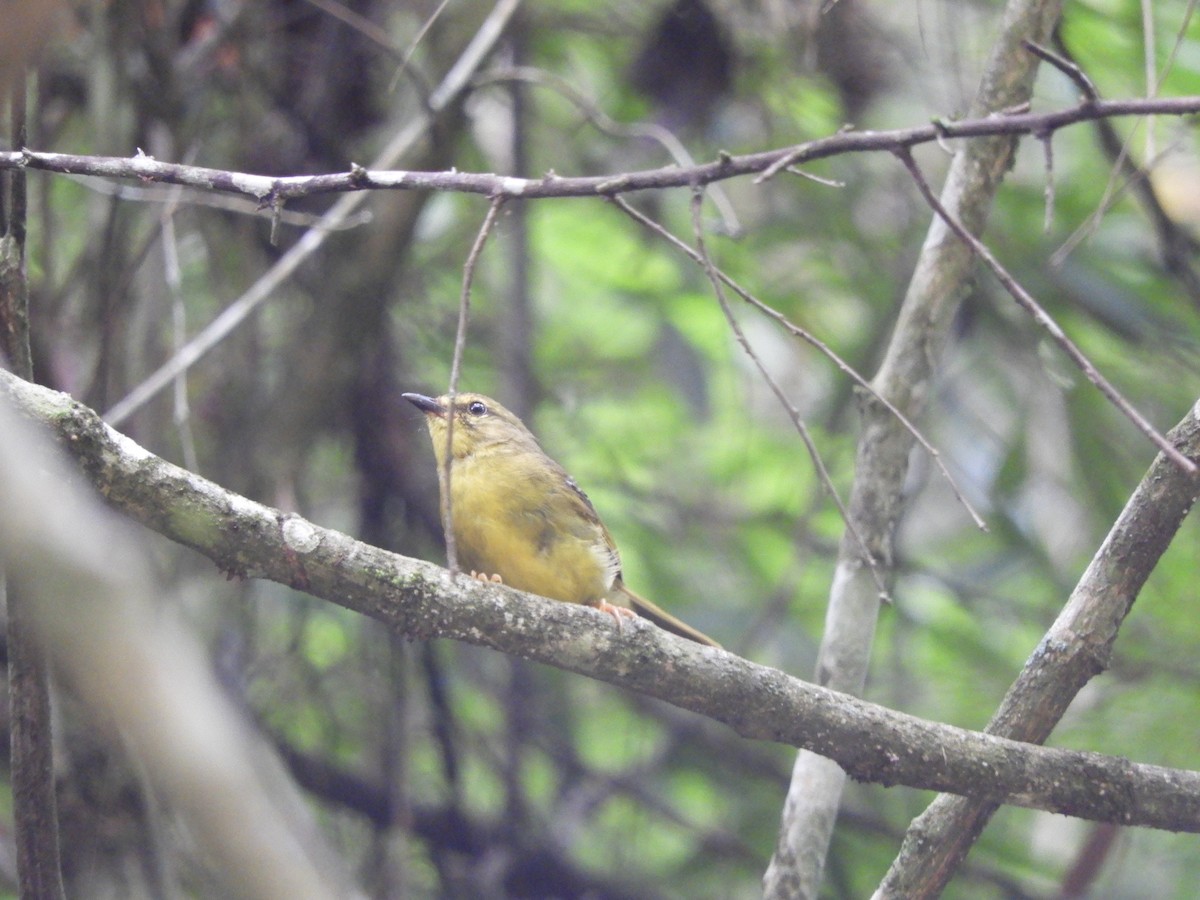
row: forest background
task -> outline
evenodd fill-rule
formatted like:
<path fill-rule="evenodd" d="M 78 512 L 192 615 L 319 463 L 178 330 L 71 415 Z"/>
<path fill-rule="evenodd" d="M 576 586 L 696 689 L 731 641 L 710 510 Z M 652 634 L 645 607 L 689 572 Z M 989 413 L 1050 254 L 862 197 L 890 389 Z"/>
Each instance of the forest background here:
<path fill-rule="evenodd" d="M 1 159 L 6 235 L 24 235 L 34 380 L 70 394 L 153 454 L 279 512 L 286 544 L 297 516 L 411 558 L 444 562 L 433 457 L 420 416 L 399 394 L 445 392 L 462 330 L 460 389 L 487 392 L 518 412 L 586 490 L 621 548 L 628 584 L 753 662 L 934 722 L 982 731 L 1060 616 L 1158 450 L 1012 294 L 1028 292 L 1102 375 L 1161 433 L 1189 415 L 1200 386 L 1200 282 L 1194 270 L 1200 170 L 1190 118 L 1098 114 L 990 138 L 957 136 L 954 123 L 1074 110 L 1085 99 L 1179 98 L 1174 113 L 1200 110 L 1200 32 L 1190 3 L 700 3 L 395 3 L 283 0 L 255 3 L 146 2 L 65 6 L 36 73 L 12 95 L 28 106 Z M 868 782 L 954 788 L 954 742 L 913 738 L 914 777 L 853 758 L 849 731 L 797 740 L 755 691 L 762 673 L 638 628 L 616 636 L 607 620 L 423 573 L 369 602 L 295 590 L 300 577 L 223 578 L 297 567 L 294 541 L 269 563 L 247 533 L 212 542 L 182 524 L 164 480 L 143 469 L 137 503 L 106 466 L 131 448 L 71 436 L 63 418 L 40 414 L 83 461 L 87 479 L 124 515 L 167 535 L 135 533 L 152 563 L 157 613 L 183 619 L 223 689 L 304 794 L 303 809 L 289 812 L 324 877 L 378 896 L 746 897 L 811 895 L 1000 897 L 1191 897 L 1200 871 L 1197 811 L 1193 772 L 1189 811 L 1154 828 L 1120 827 L 1142 810 L 1054 815 L 1057 801 L 1009 793 L 974 848 L 937 875 L 913 875 L 905 856 L 933 792 Z M 1112 561 L 1112 592 L 1124 592 L 1120 616 L 1078 639 L 1096 654 L 1052 721 L 1052 746 L 1188 770 L 1200 745 L 1197 589 L 1200 543 L 1193 515 L 1160 558 Z M 86 687 L 66 659 L 54 757 L 61 870 L 70 896 L 210 896 L 238 879 L 137 751 L 129 722 L 88 726 Z M 981 265 L 922 195 L 922 177 L 982 240 L 1011 283 Z M 909 416 L 939 455 L 932 457 L 826 348 Z M 190 166 L 280 178 L 339 172 L 342 183 L 225 181 Z M 716 672 L 746 688 L 746 710 L 721 705 Z M 1086 787 L 1096 776 L 1075 757 L 1057 759 L 1062 779 Z M 23 831 L 19 808 L 3 875 L 14 887 Z M 414 618 L 430 585 L 455 610 Z M 970 152 L 990 174 L 955 196 Z M 6 379 L 6 394 L 33 419 L 37 396 Z M 766 309 L 714 287 L 715 265 Z M 825 749 L 863 784 L 793 748 Z M 874 448 L 889 441 L 899 462 L 881 475 Z M 1198 483 L 1184 476 L 1172 508 L 1187 509 Z M 376 169 L 438 174 L 392 185 Z M 621 174 L 660 169 L 634 192 Z M 661 673 L 689 671 L 695 697 Z M 696 249 L 693 260 L 642 216 Z M 230 522 L 246 510 L 224 497 Z"/>

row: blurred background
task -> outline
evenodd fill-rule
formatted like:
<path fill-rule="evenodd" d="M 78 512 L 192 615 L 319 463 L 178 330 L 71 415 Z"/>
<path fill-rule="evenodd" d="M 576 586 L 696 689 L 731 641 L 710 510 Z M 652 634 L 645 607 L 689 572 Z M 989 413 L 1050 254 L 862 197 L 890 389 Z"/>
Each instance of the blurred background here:
<path fill-rule="evenodd" d="M 793 754 L 654 701 L 465 644 L 405 641 L 358 615 L 270 583 L 227 581 L 209 561 L 148 535 L 166 595 L 204 637 L 222 683 L 282 753 L 330 839 L 372 897 L 754 897 L 771 854 Z M 590 495 L 622 550 L 628 585 L 750 659 L 810 678 L 842 524 L 786 415 L 732 336 L 702 271 L 602 200 L 508 202 L 477 268 L 461 388 L 492 394 L 520 414 Z M 999 23 L 999 3 L 633 1 L 525 3 L 461 100 L 442 107 L 395 168 L 573 175 L 613 173 L 679 163 L 651 134 L 667 128 L 696 160 L 781 147 L 839 131 L 915 126 L 965 113 Z M 413 557 L 444 561 L 429 437 L 401 392 L 446 390 L 464 262 L 488 206 L 482 196 L 376 191 L 258 310 L 187 373 L 186 390 L 162 392 L 119 426 L 147 448 L 242 494 Z M 867 698 L 915 715 L 982 729 L 1153 457 L 1152 446 L 1097 394 L 988 275 L 980 275 L 963 306 L 921 426 L 991 527 L 979 533 L 924 455 L 914 456 L 892 607 L 882 613 Z M 133 156 L 279 176 L 331 172 L 366 163 L 415 120 L 490 11 L 490 4 L 307 0 L 74 3 L 30 87 L 29 147 L 66 153 Z M 1050 224 L 1043 146 L 1027 139 L 990 219 L 987 244 L 1143 413 L 1165 431 L 1195 402 L 1200 385 L 1199 164 L 1191 124 L 1165 120 L 1083 124 L 1055 134 Z M 273 230 L 270 212 L 217 193 L 31 173 L 28 243 L 36 377 L 101 411 L 111 408 L 276 264 L 337 198 L 290 202 Z M 744 286 L 871 377 L 887 341 L 931 214 L 890 154 L 832 158 L 764 185 L 726 181 L 704 209 L 714 259 Z M 1200 537 L 1194 515 L 1141 595 L 1107 670 L 1079 698 L 1050 743 L 1195 769 L 1200 732 L 1197 595 Z M 995 817 L 947 897 L 1191 897 L 1200 874 L 1195 837 L 1104 826 L 1008 807 Z M 69 896 L 209 895 L 211 886 L 187 839 L 141 790 L 133 766 L 67 717 L 60 755 L 62 841 Z M 1068 4 L 1060 40 L 1107 97 L 1200 94 L 1200 31 L 1186 4 L 1101 0 Z M 841 493 L 851 484 L 857 416 L 853 386 L 826 358 L 742 305 L 736 313 L 756 351 L 805 417 Z M 909 789 L 850 785 L 827 867 L 826 897 L 867 897 L 889 865 L 906 825 L 932 797 Z M 691 231 L 686 190 L 630 196 L 635 206 L 686 239 Z M 1075 86 L 1043 66 L 1036 109 L 1075 103 Z M 949 157 L 934 144 L 916 154 L 936 186 Z"/>

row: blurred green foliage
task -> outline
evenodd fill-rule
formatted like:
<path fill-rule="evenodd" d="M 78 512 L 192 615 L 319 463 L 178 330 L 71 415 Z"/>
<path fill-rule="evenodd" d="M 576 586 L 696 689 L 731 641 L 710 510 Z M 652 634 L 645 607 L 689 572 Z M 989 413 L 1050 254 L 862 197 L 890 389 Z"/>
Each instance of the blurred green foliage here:
<path fill-rule="evenodd" d="M 357 780 L 392 816 L 382 823 L 334 789 L 308 783 L 332 840 L 380 895 L 403 885 L 411 896 L 578 896 L 569 885 L 588 883 L 595 896 L 754 897 L 772 850 L 792 754 L 611 688 L 465 646 L 405 643 L 350 615 L 289 591 L 223 583 L 193 559 L 163 551 L 163 575 L 191 598 L 186 611 L 212 639 L 214 656 L 262 726 L 282 744 Z M 602 200 L 569 199 L 507 205 L 477 269 L 461 388 L 490 392 L 517 409 L 589 494 L 621 547 L 630 586 L 751 658 L 811 678 L 842 523 L 791 423 L 733 337 L 702 270 Z M 921 425 L 990 527 L 979 533 L 924 455 L 914 455 L 908 505 L 899 527 L 895 606 L 882 611 L 868 698 L 929 719 L 980 729 L 1038 642 L 1153 456 L 1152 446 L 1088 384 L 989 276 L 981 272 L 964 302 Z M 202 473 L 251 496 L 410 554 L 440 560 L 432 459 L 422 425 L 397 392 L 446 387 L 464 262 L 487 206 L 484 197 L 380 193 L 368 202 L 371 219 L 336 235 L 269 304 L 188 374 L 191 437 L 177 427 L 171 399 L 163 395 L 125 426 L 137 440 L 174 459 L 193 440 Z M 183 61 L 204 15 L 194 4 L 167 4 L 175 55 L 130 40 L 155 30 L 154 21 L 93 6 L 80 13 L 83 33 L 48 63 L 39 92 L 38 149 L 132 154 L 134 148 L 211 167 L 297 174 L 361 164 L 420 108 L 419 94 L 451 65 L 482 13 L 450 7 L 418 48 L 395 93 L 381 91 L 423 21 L 414 9 L 352 3 L 393 37 L 387 52 L 308 4 L 277 2 L 241 11 L 192 70 Z M 837 50 L 863 68 L 853 95 L 844 73 L 814 65 L 823 24 L 785 5 L 713 3 L 734 61 L 734 82 L 699 119 L 655 104 L 630 87 L 630 71 L 663 4 L 529 4 L 505 57 L 557 73 L 617 121 L 673 124 L 694 159 L 762 150 L 835 133 L 849 118 L 861 129 L 916 125 L 965 109 L 1000 11 L 996 4 L 842 4 Z M 36 341 L 42 377 L 104 409 L 172 353 L 172 302 L 193 334 L 263 273 L 304 231 L 285 222 L 273 247 L 267 216 L 207 206 L 212 198 L 128 184 L 123 195 L 61 177 L 39 177 L 30 219 Z M 1195 402 L 1200 384 L 1200 298 L 1164 264 L 1164 237 L 1090 124 L 1055 134 L 1053 220 L 1047 230 L 1042 147 L 1028 139 L 988 221 L 987 244 L 1132 402 L 1165 430 Z M 721 184 L 744 233 L 719 237 L 717 205 L 703 207 L 713 259 L 749 291 L 822 340 L 869 379 L 884 349 L 931 214 L 896 161 L 883 154 L 836 157 L 811 168 L 840 187 L 783 174 L 761 187 L 746 179 Z M 1200 718 L 1194 601 L 1200 534 L 1193 515 L 1142 594 L 1105 673 L 1082 694 L 1051 743 L 1195 769 Z M 520 120 L 504 85 L 480 88 L 405 167 L 507 172 L 520 142 L 527 175 L 609 173 L 673 164 L 656 143 L 603 133 L 550 88 L 524 86 Z M 857 390 L 827 359 L 731 295 L 734 313 L 759 357 L 803 415 L 841 496 L 853 482 Z M 1008 809 L 991 824 L 947 897 L 1050 896 L 1078 856 L 1090 824 Z M 828 862 L 826 897 L 869 896 L 928 794 L 852 784 Z M 1105 97 L 1145 95 L 1140 3 L 1069 3 L 1061 37 Z M 1192 257 L 1200 214 L 1200 170 L 1190 122 L 1111 122 L 1139 166 L 1154 133 L 1156 191 Z M 1155 897 L 1190 897 L 1200 876 L 1194 838 L 1125 831 L 1093 886 L 1095 896 L 1131 896 L 1153 860 Z M 1179 4 L 1155 4 L 1159 95 L 1200 94 L 1200 27 Z M 336 38 L 373 73 L 365 110 L 349 109 L 312 54 Z M 681 191 L 630 196 L 637 208 L 690 242 L 689 196 Z M 174 215 L 184 290 L 174 299 L 164 281 L 161 216 Z M 1077 90 L 1059 73 L 1043 68 L 1034 108 L 1070 105 Z M 523 863 L 543 867 L 542 887 L 513 887 Z M 931 146 L 917 154 L 935 184 L 946 159 Z M 157 89 L 180 99 L 166 110 L 150 102 Z M 516 395 L 521 370 L 534 388 Z"/>

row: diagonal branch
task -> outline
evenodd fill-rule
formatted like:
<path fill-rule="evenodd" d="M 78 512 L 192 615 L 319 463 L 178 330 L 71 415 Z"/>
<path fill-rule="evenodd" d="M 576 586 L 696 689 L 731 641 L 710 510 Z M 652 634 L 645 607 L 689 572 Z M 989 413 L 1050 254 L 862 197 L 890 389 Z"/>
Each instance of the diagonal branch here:
<path fill-rule="evenodd" d="M 733 313 L 725 293 L 724 284 L 707 250 L 700 215 L 704 194 L 697 188 L 693 194 L 691 207 L 693 232 L 696 244 L 695 251 L 699 256 L 725 319 L 740 346 L 749 357 L 772 392 L 788 414 L 809 455 L 820 482 L 830 496 L 849 532 L 858 543 L 864 559 L 875 578 L 881 601 L 892 602 L 876 560 L 872 557 L 868 546 L 855 525 L 831 477 L 802 417 L 751 345 Z"/>
<path fill-rule="evenodd" d="M 771 319 L 793 336 L 807 343 L 832 362 L 837 368 L 890 413 L 929 455 L 952 491 L 979 529 L 987 531 L 984 520 L 966 497 L 946 466 L 940 452 L 899 408 L 884 396 L 824 341 L 794 323 L 784 315 L 747 290 L 710 260 L 706 263 L 698 252 L 675 235 L 618 196 L 612 196 L 609 201 L 627 215 L 678 249 L 713 275 L 748 304 Z"/>
<path fill-rule="evenodd" d="M 1161 453 L 1139 484 L 1057 618 L 1010 689 L 988 727 L 988 733 L 1039 744 L 1045 740 L 1083 686 L 1106 667 L 1120 626 L 1148 577 L 1200 494 L 1200 476 L 1184 472 Z M 940 796 L 911 824 L 903 845 L 879 890 L 879 897 L 937 897 L 997 808 L 996 803 Z M 1193 459 L 1200 458 L 1200 401 L 1169 434 L 1178 450 Z"/>
<path fill-rule="evenodd" d="M 63 395 L 0 372 L 0 389 L 22 414 L 48 427 L 85 476 L 114 508 L 140 523 L 207 556 L 229 574 L 270 579 L 375 618 L 400 635 L 420 639 L 443 637 L 489 647 L 634 690 L 723 722 L 745 737 L 801 746 L 836 761 L 852 777 L 866 781 L 967 794 L 992 804 L 1007 803 L 1104 821 L 1200 833 L 1200 772 L 1166 769 L 1099 754 L 1039 747 L 923 720 L 808 683 L 717 649 L 695 645 L 638 620 L 618 632 L 605 615 L 592 609 L 519 593 L 503 586 L 455 578 L 445 569 L 390 553 L 244 498 L 156 457 L 102 422 L 94 412 Z M 1098 578 L 1116 567 L 1152 567 L 1155 560 L 1144 540 L 1131 547 L 1110 539 L 1093 565 Z M 1159 545 L 1181 522 L 1176 505 L 1167 504 L 1168 518 L 1154 518 L 1159 506 L 1140 507 L 1140 528 L 1152 527 Z M 1193 413 L 1176 432 L 1182 451 L 1200 457 L 1200 424 Z M 1169 465 L 1152 472 L 1151 492 L 1197 483 Z"/>
<path fill-rule="evenodd" d="M 936 197 L 910 152 L 901 148 L 896 154 L 914 179 L 921 194 L 934 211 L 959 238 L 986 264 L 1010 295 L 1051 337 L 1059 347 L 1080 369 L 1092 384 L 1175 464 L 1190 474 L 1197 473 L 1197 465 L 1183 455 L 1100 373 L 1086 356 L 1047 312 L 1007 271 L 984 244 L 957 220 Z"/>

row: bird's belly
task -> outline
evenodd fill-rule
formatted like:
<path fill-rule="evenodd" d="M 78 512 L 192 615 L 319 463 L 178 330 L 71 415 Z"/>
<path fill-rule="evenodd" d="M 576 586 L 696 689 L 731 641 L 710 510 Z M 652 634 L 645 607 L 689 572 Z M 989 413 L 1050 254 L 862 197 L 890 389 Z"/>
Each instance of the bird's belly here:
<path fill-rule="evenodd" d="M 592 545 L 576 536 L 557 532 L 538 508 L 514 511 L 511 498 L 494 498 L 494 503 L 474 490 L 461 498 L 456 490 L 452 512 L 457 555 L 462 568 L 490 575 L 498 574 L 506 585 L 554 599 L 597 606 L 610 587 L 605 582 L 605 572 Z"/>

